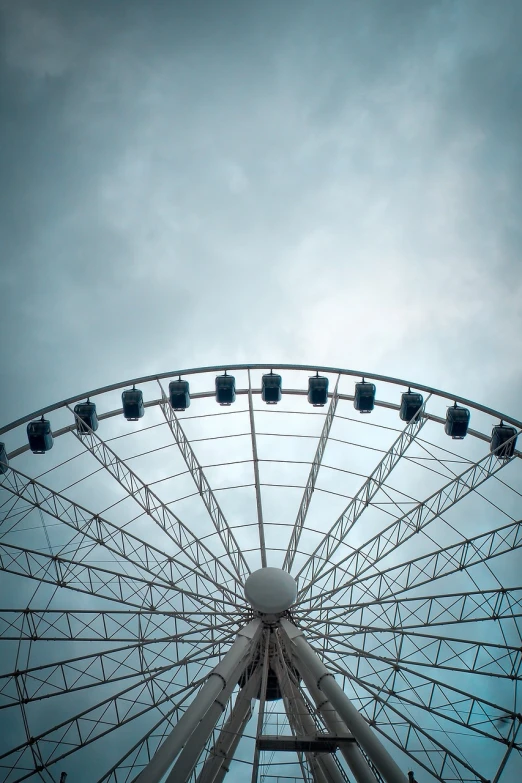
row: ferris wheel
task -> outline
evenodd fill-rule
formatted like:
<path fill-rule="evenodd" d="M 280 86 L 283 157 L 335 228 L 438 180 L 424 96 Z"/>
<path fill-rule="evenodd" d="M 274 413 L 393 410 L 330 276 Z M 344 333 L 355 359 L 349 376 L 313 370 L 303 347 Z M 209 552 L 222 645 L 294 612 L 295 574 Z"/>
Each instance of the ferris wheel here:
<path fill-rule="evenodd" d="M 217 783 L 305 781 L 309 783 L 422 783 L 464 781 L 514 783 L 522 778 L 522 576 L 522 455 L 515 447 L 522 423 L 510 415 L 416 382 L 334 367 L 244 364 L 179 370 L 113 384 L 53 404 L 0 428 L 0 782 L 39 780 L 66 783 Z"/>

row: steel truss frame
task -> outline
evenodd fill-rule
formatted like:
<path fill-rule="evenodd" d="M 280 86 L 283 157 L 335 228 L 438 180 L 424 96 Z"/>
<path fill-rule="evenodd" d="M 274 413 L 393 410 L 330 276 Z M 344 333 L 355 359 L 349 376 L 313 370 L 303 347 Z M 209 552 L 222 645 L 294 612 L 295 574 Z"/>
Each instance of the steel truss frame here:
<path fill-rule="evenodd" d="M 82 748 L 133 722 L 151 726 L 99 781 L 122 783 L 151 763 L 196 704 L 211 681 L 215 693 L 175 761 L 168 781 L 184 776 L 200 783 L 222 783 L 251 715 L 251 695 L 268 680 L 260 659 L 247 685 L 237 694 L 238 665 L 224 688 L 209 670 L 215 659 L 228 654 L 234 638 L 251 616 L 240 591 L 250 569 L 178 418 L 171 409 L 160 380 L 174 375 L 240 369 L 248 370 L 248 388 L 236 391 L 248 397 L 261 562 L 268 565 L 257 450 L 251 370 L 270 368 L 263 365 L 239 365 L 169 373 L 119 384 L 63 401 L 0 429 L 0 434 L 45 413 L 112 389 L 157 379 L 163 396 L 146 404 L 160 407 L 229 559 L 225 564 L 98 435 L 89 430 L 80 436 L 74 423 L 55 434 L 71 432 L 170 540 L 164 551 L 13 468 L 0 477 L 0 485 L 13 499 L 0 508 L 0 570 L 50 585 L 58 596 L 70 597 L 79 592 L 103 609 L 36 608 L 0 610 L 0 639 L 20 646 L 13 671 L 0 676 L 0 711 L 18 707 L 25 722 L 26 741 L 0 756 L 0 772 L 11 782 L 13 765 L 22 780 L 35 776 L 49 782 L 56 764 Z M 340 376 L 367 377 L 417 389 L 504 419 L 520 430 L 522 422 L 460 397 L 406 381 L 347 370 L 281 365 L 275 369 L 316 370 L 338 376 L 283 563 L 291 568 L 298 553 L 306 556 L 298 574 L 299 598 L 288 619 L 257 641 L 276 668 L 290 726 L 297 737 L 336 729 L 349 734 L 348 722 L 358 740 L 344 758 L 358 783 L 406 780 L 366 733 L 370 726 L 438 781 L 486 781 L 459 749 L 452 750 L 435 732 L 451 724 L 504 749 L 493 783 L 499 782 L 511 754 L 522 753 L 519 732 L 522 714 L 468 688 L 469 676 L 515 691 L 522 673 L 522 586 L 433 595 L 431 582 L 473 570 L 520 548 L 522 520 L 516 520 L 432 551 L 397 564 L 390 557 L 417 534 L 424 535 L 431 524 L 521 454 L 501 463 L 491 454 L 471 464 L 425 500 L 404 513 L 396 502 L 397 518 L 381 532 L 354 549 L 347 537 L 411 446 L 427 421 L 444 421 L 424 408 L 402 431 L 310 556 L 298 549 L 338 402 L 354 398 L 337 392 Z M 48 554 L 4 539 L 8 524 L 13 534 L 32 508 L 63 523 L 72 531 L 67 542 Z M 68 694 L 86 695 L 105 687 L 106 698 L 34 737 L 29 733 L 28 709 L 33 703 L 53 704 Z M 302 776 L 317 783 L 339 783 L 346 771 L 334 756 L 333 765 L 306 752 L 301 759 Z M 68 644 L 54 663 L 29 663 L 33 643 Z M 475 635 L 478 623 L 492 623 L 503 632 L 504 645 Z M 99 551 L 121 559 L 121 570 L 89 564 Z M 343 690 L 351 694 L 351 709 L 331 684 L 333 671 L 342 678 Z M 321 652 L 325 672 L 307 650 L 301 628 Z M 73 642 L 92 643 L 93 649 L 78 655 Z M 321 688 L 333 697 L 346 720 L 341 720 Z M 296 679 L 290 660 L 303 678 L 306 688 Z M 286 388 L 284 394 L 307 394 L 304 390 Z M 377 401 L 376 405 L 396 409 L 396 403 Z M 463 678 L 441 679 L 444 670 Z M 419 588 L 429 584 L 430 595 L 419 595 Z M 470 434 L 487 442 L 489 437 L 471 430 Z M 112 411 L 100 414 L 100 420 L 122 412 Z M 228 696 L 235 706 L 223 713 Z M 470 638 L 459 635 L 466 622 Z M 27 450 L 24 446 L 9 454 L 10 458 Z M 211 391 L 193 397 L 214 396 Z"/>

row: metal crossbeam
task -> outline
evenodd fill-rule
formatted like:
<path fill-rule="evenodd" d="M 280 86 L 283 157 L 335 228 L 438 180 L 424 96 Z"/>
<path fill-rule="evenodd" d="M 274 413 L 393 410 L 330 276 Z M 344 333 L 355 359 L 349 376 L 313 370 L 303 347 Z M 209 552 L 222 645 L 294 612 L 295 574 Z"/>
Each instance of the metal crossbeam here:
<path fill-rule="evenodd" d="M 421 408 L 407 425 L 371 474 L 365 481 L 343 512 L 304 564 L 296 576 L 296 580 L 303 586 L 299 593 L 299 597 L 303 598 L 309 591 L 331 562 L 332 556 L 346 539 L 351 530 L 375 496 L 387 480 L 393 470 L 417 436 L 426 422 L 424 415 L 427 399 Z"/>
<path fill-rule="evenodd" d="M 139 571 L 149 574 L 155 581 L 159 581 L 194 599 L 196 606 L 206 599 L 200 595 L 204 584 L 209 591 L 211 584 L 214 591 L 222 592 L 222 587 L 215 579 L 202 575 L 196 580 L 192 568 L 173 556 L 168 555 L 158 548 L 143 541 L 139 538 L 68 498 L 20 472 L 12 468 L 1 479 L 0 486 L 31 507 L 38 508 L 77 532 L 79 543 L 87 539 L 125 560 Z M 12 515 L 12 508 L 7 514 L 0 518 L 0 523 L 4 525 L 4 535 L 16 529 L 16 523 L 5 531 L 5 524 Z M 74 547 L 74 539 L 63 548 L 68 549 Z M 227 598 L 223 595 L 223 601 L 228 602 Z"/>
<path fill-rule="evenodd" d="M 160 383 L 162 394 L 160 407 L 177 445 L 180 451 L 222 543 L 229 558 L 240 584 L 242 584 L 251 571 L 229 525 L 213 492 L 193 449 L 182 428 L 179 420 L 172 408 L 163 388 Z"/>
<path fill-rule="evenodd" d="M 173 589 L 137 576 L 130 576 L 68 559 L 57 555 L 53 556 L 45 553 L 0 542 L 0 570 L 60 587 L 88 594 L 100 598 L 105 598 L 138 608 L 154 608 L 171 607 L 174 594 Z"/>
<path fill-rule="evenodd" d="M 511 681 L 522 679 L 522 650 L 520 646 L 495 644 L 463 639 L 457 639 L 420 633 L 410 630 L 382 628 L 372 626 L 362 627 L 348 623 L 336 622 L 335 629 L 324 635 L 310 630 L 309 635 L 322 641 L 326 649 L 333 653 L 344 650 L 364 659 L 367 653 L 379 652 L 381 660 L 386 660 L 392 665 L 403 663 L 412 665 L 509 679 Z"/>
<path fill-rule="evenodd" d="M 178 547 L 180 555 L 187 558 L 194 570 L 206 580 L 209 580 L 222 591 L 231 591 L 235 582 L 239 588 L 240 583 L 235 576 L 213 553 L 138 476 L 117 454 L 86 425 L 81 424 L 86 431 L 80 436 L 75 429 L 74 434 L 79 441 L 115 479 L 147 514 L 168 536 Z"/>
<path fill-rule="evenodd" d="M 338 595 L 342 594 L 346 599 L 348 604 L 353 605 L 360 598 L 366 599 L 370 594 L 377 602 L 391 595 L 397 596 L 413 587 L 417 587 L 465 570 L 477 564 L 486 562 L 503 554 L 519 549 L 522 545 L 522 520 L 520 520 L 465 540 L 414 559 L 367 576 L 346 587 L 339 588 Z M 324 606 L 329 608 L 329 622 L 345 616 L 345 610 L 337 610 L 337 601 L 330 603 L 326 602 Z"/>
<path fill-rule="evenodd" d="M 489 454 L 469 467 L 446 485 L 392 523 L 361 546 L 355 549 L 338 563 L 322 573 L 321 580 L 331 578 L 335 587 L 322 591 L 321 600 L 338 593 L 338 585 L 343 582 L 342 587 L 346 588 L 355 583 L 360 581 L 361 575 L 370 569 L 375 569 L 377 563 L 412 537 L 421 531 L 504 467 L 510 460 L 501 462 L 493 454 Z"/>
<path fill-rule="evenodd" d="M 302 532 L 315 487 L 316 482 L 324 453 L 328 440 L 338 403 L 338 387 L 340 375 L 338 376 L 325 419 L 314 459 L 309 474 L 301 502 L 293 528 L 291 537 L 283 563 L 283 569 L 290 572 L 294 562 Z"/>
<path fill-rule="evenodd" d="M 24 609 L 0 609 L 0 639 L 20 641 L 29 640 L 99 642 L 128 642 L 153 643 L 171 639 L 175 640 L 178 635 L 190 632 L 194 628 L 203 630 L 231 631 L 241 624 L 241 619 L 219 614 L 214 615 L 216 619 L 212 623 L 212 612 L 196 612 L 189 608 L 187 612 L 163 611 L 141 609 L 137 610 L 102 610 L 46 609 L 26 608 Z"/>
<path fill-rule="evenodd" d="M 435 595 L 431 596 L 390 598 L 341 606 L 336 603 L 336 609 L 343 609 L 343 620 L 354 627 L 374 627 L 374 622 L 387 623 L 390 629 L 402 629 L 428 628 L 455 624 L 507 620 L 522 617 L 522 588 L 502 588 L 494 590 L 476 591 Z M 295 614 L 305 622 L 309 621 L 327 623 L 330 615 L 330 609 L 314 609 L 307 612 Z"/>

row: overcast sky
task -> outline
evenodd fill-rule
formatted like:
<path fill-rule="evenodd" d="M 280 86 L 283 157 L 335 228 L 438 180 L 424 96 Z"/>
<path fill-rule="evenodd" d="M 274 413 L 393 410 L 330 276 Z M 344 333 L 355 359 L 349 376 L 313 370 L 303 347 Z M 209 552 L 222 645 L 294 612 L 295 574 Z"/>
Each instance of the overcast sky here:
<path fill-rule="evenodd" d="M 522 418 L 522 312 L 521 215 L 522 193 L 522 2 L 518 0 L 338 0 L 108 0 L 0 0 L 0 377 L 0 424 L 83 390 L 150 373 L 230 362 L 289 362 L 338 366 L 397 376 L 453 391 Z"/>
<path fill-rule="evenodd" d="M 517 413 L 522 383 L 519 360 L 522 328 L 520 242 L 521 166 L 521 61 L 522 3 L 466 1 L 320 2 L 168 2 L 48 0 L 1 0 L 1 217 L 2 421 L 89 388 L 145 373 L 221 362 L 277 360 L 318 363 L 373 370 L 440 386 Z"/>

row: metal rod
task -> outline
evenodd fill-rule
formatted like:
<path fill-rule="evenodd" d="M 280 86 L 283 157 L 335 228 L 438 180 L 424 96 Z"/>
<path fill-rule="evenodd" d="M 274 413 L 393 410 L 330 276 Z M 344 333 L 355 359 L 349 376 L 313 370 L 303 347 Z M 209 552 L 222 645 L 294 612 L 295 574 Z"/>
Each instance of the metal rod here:
<path fill-rule="evenodd" d="M 248 370 L 248 379 L 249 383 L 248 396 L 252 446 L 253 461 L 255 484 L 257 510 L 261 560 L 261 564 L 263 568 L 267 567 L 266 548 L 263 517 L 262 502 L 260 487 L 260 483 L 258 457 L 254 415 L 252 396 L 252 392 L 250 370 Z"/>
<path fill-rule="evenodd" d="M 269 663 L 269 653 L 270 631 L 266 629 L 264 639 L 265 643 L 263 665 L 258 717 L 256 733 L 256 742 L 251 780 L 251 783 L 257 783 L 258 779 L 259 761 L 260 752 L 258 742 L 259 738 L 262 734 L 268 677 Z"/>
<path fill-rule="evenodd" d="M 308 669 L 310 673 L 314 678 L 319 689 L 328 698 L 332 705 L 353 735 L 387 783 L 406 783 L 406 778 L 394 760 L 375 735 L 371 729 L 335 680 L 333 675 L 326 667 L 305 639 L 302 631 L 284 617 L 280 622 L 283 635 L 295 656 L 299 671 L 304 675 L 304 669 Z"/>

